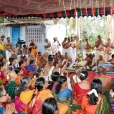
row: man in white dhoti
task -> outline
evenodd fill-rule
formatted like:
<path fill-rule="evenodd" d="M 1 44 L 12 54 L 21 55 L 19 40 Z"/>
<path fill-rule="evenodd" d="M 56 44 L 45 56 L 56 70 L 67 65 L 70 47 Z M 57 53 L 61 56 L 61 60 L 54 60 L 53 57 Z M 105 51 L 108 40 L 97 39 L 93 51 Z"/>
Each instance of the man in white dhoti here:
<path fill-rule="evenodd" d="M 82 58 L 84 59 L 84 48 L 85 46 L 83 42 L 81 41 L 83 40 L 79 40 L 77 47 L 77 54 L 82 54 Z"/>
<path fill-rule="evenodd" d="M 76 44 L 73 37 L 72 39 L 71 37 L 71 43 L 72 51 L 71 49 L 72 53 L 72 62 L 75 63 L 76 57 L 76 50 L 77 52 L 76 48 Z"/>
<path fill-rule="evenodd" d="M 95 55 L 96 63 L 99 58 L 99 55 L 102 55 L 104 59 L 104 43 L 100 35 L 98 35 L 98 39 L 95 43 L 95 49 L 96 47 Z"/>
<path fill-rule="evenodd" d="M 45 39 L 45 43 L 44 48 L 45 46 L 45 52 L 49 53 L 48 54 L 48 55 L 51 54 L 51 44 L 49 40 L 47 39 Z"/>
<path fill-rule="evenodd" d="M 9 59 L 11 56 L 12 51 L 13 47 L 12 49 L 12 42 L 11 44 L 10 39 L 11 38 L 7 37 L 7 42 L 5 43 L 6 55 L 6 60 L 10 60 Z"/>
<path fill-rule="evenodd" d="M 57 37 L 54 37 L 53 40 L 54 40 L 51 46 L 52 54 L 55 55 L 59 50 L 59 46 L 61 46 L 58 40 L 57 41 Z"/>
<path fill-rule="evenodd" d="M 113 43 L 112 43 L 110 38 L 108 38 L 107 41 L 104 46 L 105 47 L 105 51 L 104 56 L 107 61 L 111 59 L 112 51 L 113 47 L 114 49 Z"/>
<path fill-rule="evenodd" d="M 66 49 L 69 56 L 70 57 L 72 58 L 72 49 L 71 42 L 71 38 L 68 38 L 68 40 L 66 44 Z"/>
<path fill-rule="evenodd" d="M 64 39 L 62 43 L 62 55 L 64 55 L 67 51 L 66 46 L 67 42 L 67 38 L 64 38 Z"/>

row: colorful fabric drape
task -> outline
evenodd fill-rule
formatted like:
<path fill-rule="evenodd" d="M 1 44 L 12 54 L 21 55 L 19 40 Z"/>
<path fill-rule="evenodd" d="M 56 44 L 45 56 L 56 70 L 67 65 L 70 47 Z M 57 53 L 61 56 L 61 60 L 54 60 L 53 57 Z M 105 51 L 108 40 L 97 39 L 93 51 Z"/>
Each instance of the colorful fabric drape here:
<path fill-rule="evenodd" d="M 111 114 L 111 109 L 109 100 L 104 96 L 103 95 L 102 99 L 98 105 L 96 110 L 95 113 L 96 114 Z M 86 114 L 88 113 L 83 110 L 75 110 L 77 111 L 72 111 L 72 114 Z M 92 108 L 92 107 L 91 106 L 91 108 Z"/>
<path fill-rule="evenodd" d="M 23 103 L 20 99 L 20 98 L 16 96 L 15 99 L 15 107 L 18 113 L 19 112 L 25 112 L 27 114 L 27 112 L 28 104 Z"/>
<path fill-rule="evenodd" d="M 42 104 L 44 100 L 50 97 L 54 97 L 53 96 L 50 90 L 46 89 L 48 90 L 43 90 L 38 93 L 34 99 L 30 102 L 29 107 L 29 114 L 42 114 Z M 58 103 L 59 113 L 60 114 L 65 114 L 67 112 L 68 108 L 68 106 L 64 104 Z"/>
<path fill-rule="evenodd" d="M 99 103 L 96 111 L 95 114 L 111 114 L 111 109 L 110 102 L 108 98 L 105 97 L 107 96 L 103 96 L 103 97 L 100 103 Z"/>
<path fill-rule="evenodd" d="M 0 10 L 0 15 L 4 17 L 18 18 L 31 17 L 35 17 L 50 18 L 63 18 L 61 17 L 65 18 L 67 13 L 67 17 L 75 17 L 76 15 L 75 9 L 72 10 L 70 10 L 66 11 L 66 13 L 65 15 L 65 11 L 59 12 L 50 13 L 44 14 L 35 14 L 23 15 L 11 14 L 7 12 L 3 11 Z M 77 13 L 77 15 L 78 17 L 83 16 L 95 16 L 99 15 L 102 16 L 103 15 L 114 14 L 114 8 L 108 7 L 104 8 L 106 9 L 102 8 L 87 8 L 87 11 L 86 8 L 78 9 L 80 8 L 76 9 Z"/>

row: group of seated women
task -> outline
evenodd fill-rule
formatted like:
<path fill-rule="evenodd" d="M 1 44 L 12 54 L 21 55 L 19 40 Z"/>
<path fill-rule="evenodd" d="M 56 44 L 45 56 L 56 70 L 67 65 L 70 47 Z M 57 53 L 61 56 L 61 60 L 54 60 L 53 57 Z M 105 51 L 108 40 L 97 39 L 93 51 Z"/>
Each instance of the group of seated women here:
<path fill-rule="evenodd" d="M 15 113 L 22 114 L 109 114 L 113 114 L 114 104 L 113 106 L 114 88 L 114 83 L 112 84 L 112 88 L 108 91 L 106 91 L 103 96 L 102 89 L 102 81 L 99 79 L 94 79 L 90 84 L 87 79 L 88 75 L 87 71 L 81 71 L 80 76 L 81 82 L 77 83 L 75 83 L 73 90 L 68 89 L 67 84 L 67 80 L 66 76 L 62 76 L 57 72 L 53 72 L 51 76 L 52 81 L 51 82 L 45 81 L 45 80 L 42 75 L 41 77 L 42 70 L 38 70 L 37 73 L 37 78 L 35 78 L 35 84 L 34 82 L 33 84 L 33 79 L 31 80 L 28 76 L 24 76 L 20 81 L 19 85 L 16 87 L 15 92 L 11 88 L 10 92 L 10 96 L 6 93 L 7 89 L 5 90 L 4 86 L 1 83 L 0 90 L 0 101 L 1 105 L 0 110 L 0 114 L 11 114 Z M 34 85 L 31 90 L 31 86 L 33 85 L 34 84 Z M 81 106 L 80 107 L 80 108 L 76 106 L 75 105 Z M 12 93 L 14 97 L 10 97 L 12 96 Z"/>
<path fill-rule="evenodd" d="M 56 63 L 58 64 L 57 65 L 49 77 L 51 80 L 50 82 L 49 79 L 45 80 L 44 76 L 44 72 L 42 69 L 38 68 L 37 67 L 34 60 L 30 60 L 30 61 L 30 64 L 26 65 L 28 62 L 27 62 L 22 58 L 23 59 L 18 62 L 19 67 L 14 67 L 16 63 L 15 59 L 10 59 L 10 64 L 8 72 L 6 73 L 4 69 L 6 68 L 6 63 L 0 62 L 0 79 L 1 77 L 0 85 L 0 114 L 14 114 L 18 113 L 19 114 L 113 114 L 114 108 L 114 83 L 112 83 L 112 87 L 105 91 L 104 90 L 104 83 L 101 79 L 103 78 L 96 78 L 90 83 L 88 80 L 88 73 L 86 70 L 80 71 L 79 76 L 80 82 L 79 82 L 72 84 L 72 90 L 68 88 L 67 77 L 62 73 L 58 72 L 58 65 L 59 67 L 61 62 Z M 100 71 L 99 75 L 105 76 L 104 70 L 102 70 L 104 74 L 103 75 Z M 49 67 L 50 68 L 51 68 L 50 64 L 47 64 L 47 72 Z M 5 73 L 7 74 L 7 78 L 6 79 Z M 107 79 L 106 80 L 108 83 Z"/>

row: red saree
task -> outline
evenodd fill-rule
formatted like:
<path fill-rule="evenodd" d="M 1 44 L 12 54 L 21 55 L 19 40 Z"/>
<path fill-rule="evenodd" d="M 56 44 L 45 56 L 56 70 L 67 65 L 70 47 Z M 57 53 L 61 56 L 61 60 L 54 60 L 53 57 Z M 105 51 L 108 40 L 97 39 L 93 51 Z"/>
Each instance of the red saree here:
<path fill-rule="evenodd" d="M 73 93 L 72 91 L 73 97 L 78 105 L 81 105 L 83 97 L 84 96 L 91 90 L 87 89 L 82 89 L 79 85 L 77 82 L 74 86 Z"/>

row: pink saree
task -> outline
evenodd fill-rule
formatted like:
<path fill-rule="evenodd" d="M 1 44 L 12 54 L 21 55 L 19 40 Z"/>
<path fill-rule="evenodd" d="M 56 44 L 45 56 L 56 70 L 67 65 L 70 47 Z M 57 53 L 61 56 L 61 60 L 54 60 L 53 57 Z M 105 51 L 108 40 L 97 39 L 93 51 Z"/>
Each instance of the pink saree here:
<path fill-rule="evenodd" d="M 27 114 L 28 104 L 23 103 L 17 95 L 15 98 L 15 107 L 18 113 L 19 112 L 26 112 L 26 114 Z"/>

